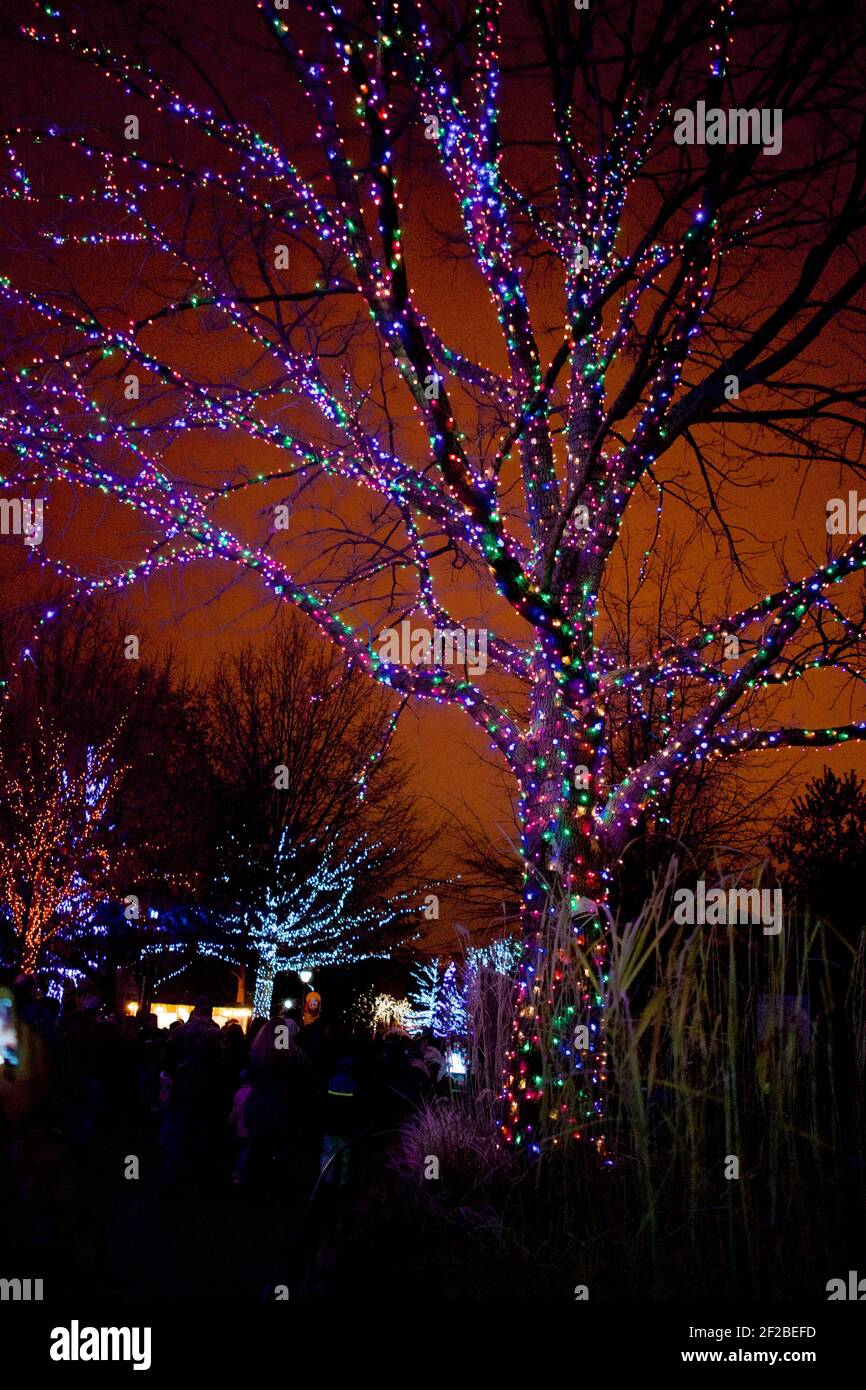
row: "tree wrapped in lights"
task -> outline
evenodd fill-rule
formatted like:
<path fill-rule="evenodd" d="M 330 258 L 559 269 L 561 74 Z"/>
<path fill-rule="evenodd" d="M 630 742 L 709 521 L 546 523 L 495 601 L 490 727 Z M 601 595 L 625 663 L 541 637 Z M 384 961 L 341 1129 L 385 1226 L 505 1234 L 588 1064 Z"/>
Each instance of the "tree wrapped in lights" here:
<path fill-rule="evenodd" d="M 465 972 L 461 972 L 456 962 L 450 961 L 445 967 L 441 978 L 433 1011 L 432 1027 L 435 1035 L 441 1038 L 461 1037 L 465 1036 L 468 1024 L 466 1006 L 466 983 Z"/>
<path fill-rule="evenodd" d="M 389 993 L 378 993 L 372 998 L 370 1006 L 370 1024 L 372 1033 L 387 1032 L 392 1029 L 404 1029 L 411 1020 L 411 1004 L 407 998 L 397 998 Z"/>
<path fill-rule="evenodd" d="M 467 1037 L 482 972 L 492 972 L 506 977 L 515 975 L 520 961 L 521 944 L 518 938 L 508 937 L 495 940 L 480 946 L 467 946 L 460 963 L 434 958 L 413 967 L 410 996 L 412 1030 L 416 1032 L 429 1028 L 439 1038 Z"/>
<path fill-rule="evenodd" d="M 91 916 L 97 904 L 109 899 L 112 878 L 111 827 L 107 816 L 125 770 L 111 765 L 116 733 L 97 748 L 88 748 L 80 766 L 75 769 L 65 735 L 40 722 L 36 747 L 25 747 L 18 772 L 9 767 L 9 753 L 0 746 L 0 903 L 11 921 L 21 969 L 34 970 L 54 938 L 73 931 Z"/>
<path fill-rule="evenodd" d="M 521 948 L 519 939 L 512 936 L 497 939 L 480 946 L 470 946 L 467 951 L 467 961 L 470 974 L 475 976 L 480 969 L 487 969 L 505 975 L 509 975 L 515 972 L 520 964 Z"/>
<path fill-rule="evenodd" d="M 254 1008 L 256 1016 L 270 1017 L 275 976 L 278 970 L 298 972 L 363 959 L 371 955 L 383 932 L 409 917 L 415 908 L 406 895 L 396 895 L 383 905 L 368 902 L 361 905 L 354 903 L 364 871 L 377 862 L 379 848 L 359 839 L 342 849 L 335 841 L 323 846 L 310 871 L 310 849 L 300 850 L 284 830 L 276 852 L 265 866 L 258 896 L 233 922 L 235 931 L 243 934 L 255 951 L 257 962 Z"/>
<path fill-rule="evenodd" d="M 71 98 L 42 123 L 6 122 L 3 191 L 32 259 L 14 258 L 0 288 L 9 313 L 1 439 L 13 458 L 8 484 L 36 488 L 44 480 L 135 512 L 148 538 L 115 574 L 82 572 L 47 541 L 35 556 L 76 590 L 120 589 L 197 561 L 224 561 L 306 616 L 354 665 L 406 701 L 436 700 L 462 709 L 512 773 L 522 826 L 524 951 L 505 1088 L 505 1139 L 539 1150 L 552 1104 L 574 1134 L 599 1136 L 606 1063 L 600 1022 L 606 970 L 604 909 L 619 856 L 672 777 L 715 757 L 836 744 L 866 733 L 857 710 L 824 728 L 802 723 L 777 697 L 827 671 L 860 690 L 862 617 L 853 582 L 866 563 L 866 535 L 827 545 L 822 513 L 799 555 L 779 554 L 774 578 L 758 580 L 735 488 L 761 487 L 747 460 L 762 455 L 788 475 L 805 459 L 837 479 L 859 455 L 866 395 L 860 358 L 832 359 L 860 313 L 866 284 L 863 23 L 816 5 L 777 16 L 758 0 L 688 5 L 615 1 L 581 11 L 555 0 L 511 6 L 478 0 L 448 27 L 425 0 L 260 7 L 269 46 L 243 93 L 216 45 L 177 42 L 165 74 L 95 4 L 81 28 L 57 1 L 19 31 L 41 64 L 79 63 L 92 77 L 101 126 L 85 127 Z M 658 535 L 686 519 L 718 581 L 683 636 L 660 623 L 644 651 L 623 657 L 603 621 L 609 587 L 649 583 Z M 411 172 L 415 196 L 452 197 L 458 220 L 447 229 L 499 318 L 499 340 L 447 342 L 416 279 L 415 224 L 401 200 Z M 490 611 L 487 678 L 435 664 L 384 660 L 370 634 L 410 613 L 429 624 L 461 629 L 455 575 L 472 576 L 470 612 Z M 765 155 L 760 142 L 676 144 L 674 112 L 697 104 L 790 113 L 782 153 Z M 576 1073 L 557 1006 L 558 982 L 578 968 L 566 949 L 549 961 L 550 918 L 571 903 L 574 946 L 594 961 L 580 997 L 593 1040 Z M 653 745 L 624 770 L 611 762 L 611 730 L 642 718 L 650 701 L 665 712 Z M 282 544 L 272 508 L 313 505 L 325 496 L 329 521 Z M 230 433 L 244 459 L 220 473 L 221 450 L 174 458 L 175 442 L 217 440 Z M 227 504 L 247 490 L 261 500 L 258 535 Z"/>
<path fill-rule="evenodd" d="M 411 1008 L 410 1024 L 412 1033 L 433 1028 L 435 1011 L 440 989 L 440 962 L 438 957 L 413 965 L 409 997 Z"/>

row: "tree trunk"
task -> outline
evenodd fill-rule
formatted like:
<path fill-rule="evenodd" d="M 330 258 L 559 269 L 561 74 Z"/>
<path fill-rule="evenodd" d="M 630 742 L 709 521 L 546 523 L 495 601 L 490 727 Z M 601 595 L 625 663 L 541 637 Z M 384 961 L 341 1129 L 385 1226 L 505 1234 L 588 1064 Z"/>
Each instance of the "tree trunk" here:
<path fill-rule="evenodd" d="M 271 1014 L 277 955 L 276 946 L 272 944 L 265 944 L 259 947 L 253 1010 L 254 1016 L 269 1019 Z"/>
<path fill-rule="evenodd" d="M 36 942 L 35 933 L 30 933 L 25 929 L 21 935 L 20 968 L 22 972 L 30 974 L 36 969 L 41 943 Z"/>
<path fill-rule="evenodd" d="M 522 848 L 526 869 L 522 906 L 524 945 L 517 985 L 511 1043 L 505 1074 L 503 1132 L 505 1141 L 535 1153 L 569 1139 L 587 1139 L 602 1149 L 606 1061 L 603 1026 L 607 955 L 605 906 L 608 889 L 604 853 L 590 812 L 596 797 L 593 771 L 599 728 L 575 733 L 573 724 L 559 718 L 559 703 L 549 692 L 535 712 L 534 728 L 539 731 L 521 781 Z"/>

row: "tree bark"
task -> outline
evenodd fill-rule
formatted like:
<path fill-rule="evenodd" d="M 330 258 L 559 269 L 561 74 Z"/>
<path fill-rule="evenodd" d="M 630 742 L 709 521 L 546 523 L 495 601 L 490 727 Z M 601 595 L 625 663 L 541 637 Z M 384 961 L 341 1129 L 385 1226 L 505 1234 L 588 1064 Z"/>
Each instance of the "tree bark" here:
<path fill-rule="evenodd" d="M 511 1044 L 506 1063 L 502 1133 L 506 1142 L 535 1153 L 569 1139 L 587 1139 L 602 1149 L 606 1058 L 603 1023 L 608 950 L 605 910 L 608 879 L 605 850 L 591 813 L 596 797 L 593 763 L 600 730 L 576 729 L 552 691 L 542 689 L 536 697 L 532 757 L 521 778 L 522 849 L 526 871 L 522 907 L 524 944 L 516 990 Z"/>
<path fill-rule="evenodd" d="M 272 944 L 265 944 L 259 947 L 254 998 L 254 1016 L 269 1019 L 271 1014 L 274 983 L 276 971 L 276 946 Z"/>

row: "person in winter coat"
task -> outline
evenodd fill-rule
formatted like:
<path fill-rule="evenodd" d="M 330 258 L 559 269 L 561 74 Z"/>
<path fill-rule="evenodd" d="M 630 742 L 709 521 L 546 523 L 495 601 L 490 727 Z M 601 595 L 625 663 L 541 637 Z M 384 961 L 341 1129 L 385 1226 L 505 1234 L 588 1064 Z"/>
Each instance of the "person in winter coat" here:
<path fill-rule="evenodd" d="M 212 1002 L 203 996 L 196 1001 L 195 1007 L 187 1022 L 172 1031 L 167 1042 L 164 1072 L 170 1082 L 170 1091 L 162 1129 L 163 1165 L 162 1174 L 164 1185 L 171 1186 L 187 1178 L 206 1182 L 212 1178 L 220 1152 L 225 1118 L 225 1054 L 220 1041 L 220 1031 L 212 1016 Z"/>
<path fill-rule="evenodd" d="M 317 1168 L 321 1136 L 318 1096 L 315 1074 L 309 1060 L 296 1044 L 297 1024 L 292 1020 L 269 1020 L 256 1036 L 250 1050 L 247 1078 L 251 1090 L 244 1104 L 244 1117 L 251 1147 L 250 1167 L 258 1175 L 271 1166 L 283 1175 L 307 1176 Z"/>

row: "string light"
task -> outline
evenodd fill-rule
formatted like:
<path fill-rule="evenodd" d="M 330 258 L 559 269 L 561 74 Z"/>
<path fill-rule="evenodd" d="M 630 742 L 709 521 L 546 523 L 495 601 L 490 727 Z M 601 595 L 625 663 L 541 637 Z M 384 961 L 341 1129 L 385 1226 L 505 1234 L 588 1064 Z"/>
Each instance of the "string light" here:
<path fill-rule="evenodd" d="M 416 921 L 417 905 L 405 894 L 393 895 L 385 905 L 351 906 L 365 871 L 377 862 L 378 847 L 360 838 L 343 848 L 332 842 L 321 846 L 314 869 L 309 869 L 310 846 L 302 851 L 283 829 L 275 853 L 266 860 L 264 878 L 249 904 L 227 917 L 228 930 L 238 936 L 248 936 L 258 958 L 254 1002 L 255 1015 L 269 1018 L 276 970 L 296 972 L 369 958 L 373 936 L 400 921 Z M 237 860 L 254 876 L 261 865 L 258 857 L 238 849 Z"/>
<path fill-rule="evenodd" d="M 471 95 L 455 88 L 421 6 L 378 0 L 374 38 L 348 26 L 338 5 L 324 2 L 305 6 L 332 43 L 337 66 L 309 59 L 282 13 L 261 0 L 263 16 L 311 106 L 326 174 L 314 187 L 278 145 L 247 124 L 193 103 L 144 65 L 92 44 L 51 5 L 23 36 L 71 54 L 143 103 L 156 122 L 178 125 L 214 153 L 187 171 L 154 156 L 143 142 L 119 150 L 74 126 L 19 127 L 0 136 L 10 161 L 2 196 L 42 208 L 49 195 L 70 216 L 104 214 L 105 227 L 44 232 L 59 253 L 69 245 L 81 256 L 142 244 L 170 259 L 186 283 L 145 318 L 98 317 L 89 307 L 0 279 L 0 297 L 13 319 L 32 317 L 51 330 L 40 353 L 10 368 L 14 399 L 0 418 L 0 439 L 18 462 L 7 484 L 33 477 L 111 497 L 153 528 L 153 540 L 139 560 L 96 578 L 40 551 L 34 558 L 76 595 L 118 591 L 194 562 L 219 560 L 255 574 L 266 591 L 303 612 L 352 663 L 390 691 L 463 708 L 506 762 L 518 784 L 525 880 L 514 1036 L 503 1085 L 503 1140 L 539 1151 L 538 1116 L 555 1087 L 560 1118 L 576 1137 L 599 1131 L 607 1066 L 602 1027 L 607 968 L 604 919 L 612 866 L 628 834 L 669 787 L 674 769 L 760 747 L 824 746 L 866 736 L 866 721 L 823 729 L 745 729 L 736 721 L 744 696 L 817 668 L 813 660 L 775 668 L 807 618 L 827 604 L 826 591 L 866 567 L 866 537 L 800 580 L 625 669 L 596 636 L 600 588 L 633 496 L 673 441 L 672 412 L 709 309 L 724 249 L 711 178 L 688 207 L 682 234 L 623 251 L 622 218 L 634 180 L 670 123 L 670 108 L 646 112 L 642 92 L 628 89 L 599 153 L 580 147 L 571 110 L 556 110 L 557 188 L 552 207 L 534 208 L 508 182 L 498 126 L 501 5 L 485 0 L 475 6 Z M 520 716 L 480 685 L 433 664 L 406 667 L 382 658 L 321 587 L 302 582 L 267 545 L 255 546 L 214 519 L 214 511 L 240 484 L 200 489 L 177 478 L 164 456 L 171 439 L 208 432 L 231 435 L 269 447 L 275 466 L 242 484 L 262 488 L 291 476 L 300 491 L 320 476 L 341 478 L 370 492 L 401 524 L 408 543 L 399 563 L 417 573 L 417 609 L 443 627 L 458 626 L 436 595 L 427 529 L 462 561 L 468 558 L 522 623 L 520 642 L 495 634 L 488 649 L 495 671 L 529 682 L 529 714 Z M 404 449 L 366 430 L 349 385 L 341 393 L 314 354 L 288 347 L 273 310 L 290 289 L 255 273 L 245 294 L 161 215 L 170 196 L 205 198 L 256 226 L 328 251 L 328 273 L 304 295 L 355 294 L 404 385 L 425 447 Z M 508 378 L 445 345 L 417 306 L 408 279 L 395 145 L 406 114 L 391 94 L 398 83 L 411 85 L 432 147 L 456 197 L 464 236 L 501 328 Z M 157 353 L 151 328 L 215 315 L 274 372 L 262 385 L 211 385 Z M 677 723 L 669 700 L 658 751 L 613 783 L 610 726 L 624 694 L 634 707 L 686 678 L 707 685 L 701 709 Z M 565 333 L 546 370 L 536 339 L 514 225 L 515 207 L 563 264 Z M 562 977 L 574 960 L 550 960 L 549 903 L 553 887 L 566 894 L 574 949 L 589 954 L 594 978 L 582 977 L 579 1005 L 591 1042 L 573 1080 L 572 1018 L 558 1007 Z M 635 345 L 648 294 L 674 279 L 678 291 L 646 386 L 633 402 L 614 394 L 612 367 Z M 52 195 L 38 191 L 22 152 L 30 143 L 60 145 L 98 172 L 90 190 Z M 495 441 L 492 461 L 475 457 L 455 413 L 463 389 L 477 392 L 509 421 Z M 717 0 L 708 11 L 707 81 L 713 91 L 729 72 L 732 0 Z M 564 467 L 557 468 L 551 423 L 554 385 L 567 366 Z M 506 516 L 502 474 L 514 452 L 526 506 L 518 524 Z M 736 671 L 725 671 L 712 646 L 733 632 L 752 650 Z M 116 400 L 116 373 L 134 368 L 143 392 L 140 406 Z M 297 920 L 274 899 L 261 949 L 285 945 L 278 923 Z M 62 605 L 51 603 L 18 657 L 25 662 Z M 307 431 L 285 426 L 285 407 L 300 402 L 316 422 Z M 351 85 L 357 127 L 347 129 L 337 80 Z M 370 581 L 395 569 L 389 552 L 369 565 Z M 154 424 L 155 404 L 171 399 L 170 420 Z M 363 164 L 352 162 L 357 129 L 366 139 Z M 612 425 L 627 414 L 634 422 L 628 438 Z"/>

